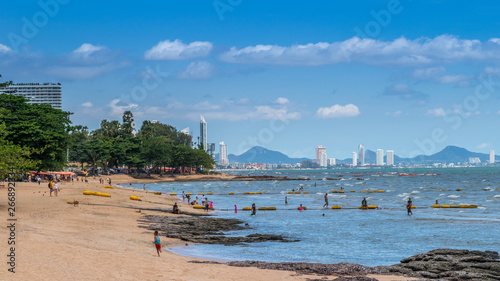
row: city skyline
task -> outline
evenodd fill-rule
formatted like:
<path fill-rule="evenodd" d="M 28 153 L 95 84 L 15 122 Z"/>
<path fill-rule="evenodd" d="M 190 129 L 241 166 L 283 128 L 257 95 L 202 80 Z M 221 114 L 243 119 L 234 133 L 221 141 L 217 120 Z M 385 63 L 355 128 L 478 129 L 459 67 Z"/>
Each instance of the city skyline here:
<path fill-rule="evenodd" d="M 451 144 L 485 153 L 500 146 L 500 132 L 492 130 L 500 120 L 500 101 L 497 97 L 500 74 L 500 36 L 497 13 L 500 3 L 456 3 L 448 1 L 378 1 L 332 1 L 306 5 L 281 1 L 267 2 L 259 1 L 243 2 L 222 14 L 209 2 L 200 3 L 193 11 L 192 3 L 146 1 L 144 6 L 125 2 L 118 7 L 112 3 L 51 1 L 57 5 L 47 8 L 44 1 L 23 3 L 13 1 L 4 3 L 0 18 L 4 32 L 0 36 L 0 64 L 2 79 L 16 83 L 54 82 L 63 84 L 62 109 L 73 113 L 73 124 L 86 126 L 91 130 L 98 128 L 102 119 L 119 120 L 124 111 L 131 110 L 138 125 L 144 120 L 157 120 L 177 128 L 194 127 L 202 114 L 210 124 L 210 143 L 226 142 L 230 153 L 239 154 L 257 145 L 284 152 L 289 156 L 314 158 L 316 143 L 323 143 L 336 158 L 349 158 L 354 143 L 363 143 L 366 147 L 395 149 L 402 158 L 420 154 L 430 155 Z M 85 18 L 92 14 L 92 22 Z M 117 13 L 105 12 L 115 9 Z"/>

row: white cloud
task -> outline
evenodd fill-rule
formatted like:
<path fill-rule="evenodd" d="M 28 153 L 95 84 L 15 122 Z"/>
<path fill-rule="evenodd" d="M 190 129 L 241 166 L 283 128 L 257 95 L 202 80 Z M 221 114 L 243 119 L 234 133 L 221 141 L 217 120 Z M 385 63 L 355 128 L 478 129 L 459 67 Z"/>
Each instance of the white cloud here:
<path fill-rule="evenodd" d="M 76 49 L 72 52 L 74 55 L 83 56 L 88 56 L 96 52 L 104 49 L 105 48 L 101 46 L 97 46 L 87 43 L 85 43 L 80 46 L 80 47 Z"/>
<path fill-rule="evenodd" d="M 466 75 L 462 74 L 454 75 L 443 75 L 447 70 L 443 67 L 430 67 L 432 68 L 418 69 L 413 72 L 413 77 L 422 80 L 428 80 L 443 84 L 457 84 L 463 86 L 468 86 L 468 81 L 473 77 Z"/>
<path fill-rule="evenodd" d="M 206 119 L 217 120 L 237 121 L 250 120 L 295 120 L 299 119 L 303 116 L 300 112 L 293 110 L 287 105 L 254 105 L 247 99 L 242 99 L 240 100 L 225 100 L 218 104 L 213 104 L 207 101 L 194 104 L 187 104 L 174 100 L 169 100 L 165 112 L 161 114 L 157 110 L 156 114 L 163 115 L 171 114 L 192 120 L 198 120 L 201 113 Z M 150 114 L 149 109 L 144 111 Z"/>
<path fill-rule="evenodd" d="M 344 106 L 337 104 L 334 105 L 330 107 L 322 107 L 318 109 L 316 113 L 317 117 L 322 118 L 335 118 L 350 117 L 354 117 L 360 114 L 359 108 L 355 105 L 351 104 L 348 104 Z"/>
<path fill-rule="evenodd" d="M 470 117 L 471 116 L 479 115 L 480 113 L 480 111 L 476 111 L 472 112 L 469 111 L 465 113 L 466 115 Z"/>
<path fill-rule="evenodd" d="M 279 97 L 276 101 L 276 103 L 284 105 L 282 104 L 285 104 L 289 103 L 289 100 L 288 99 L 283 97 Z"/>
<path fill-rule="evenodd" d="M 258 106 L 257 105 L 255 114 L 257 118 L 262 119 L 269 119 L 290 120 L 296 120 L 301 118 L 301 114 L 298 112 L 291 112 L 286 108 L 285 107 L 281 108 L 274 108 L 270 106 Z"/>
<path fill-rule="evenodd" d="M 485 143 L 487 142 L 483 143 L 477 146 L 476 148 L 481 149 L 483 149 L 491 146 L 491 143 Z"/>
<path fill-rule="evenodd" d="M 57 77 L 61 79 L 76 80 L 85 79 L 89 79 L 94 78 L 117 69 L 121 68 L 127 65 L 126 63 L 122 63 L 118 64 L 114 63 L 105 63 L 107 64 L 97 65 L 73 66 L 55 66 L 48 69 L 46 72 Z"/>
<path fill-rule="evenodd" d="M 173 41 L 168 40 L 162 41 L 145 52 L 144 58 L 148 60 L 181 60 L 190 59 L 194 58 L 207 56 L 211 51 L 213 46 L 211 42 L 203 41 L 197 41 L 187 44 L 182 43 L 182 40 L 177 39 Z"/>
<path fill-rule="evenodd" d="M 175 100 L 170 100 L 168 105 L 167 107 L 168 109 L 189 110 L 217 110 L 221 108 L 221 106 L 219 105 L 211 104 L 210 102 L 206 101 L 194 104 L 185 104 L 181 102 L 179 102 Z"/>
<path fill-rule="evenodd" d="M 13 50 L 9 47 L 5 45 L 1 44 L 0 45 L 0 54 L 5 54 L 13 52 Z"/>
<path fill-rule="evenodd" d="M 433 109 L 430 109 L 427 111 L 427 115 L 437 117 L 442 117 L 446 115 L 446 113 L 444 109 L 442 108 L 437 108 Z"/>
<path fill-rule="evenodd" d="M 117 98 L 119 99 L 113 99 L 108 105 L 109 108 L 111 108 L 111 110 L 109 113 L 109 115 L 114 116 L 122 116 L 124 111 L 135 109 L 139 108 L 137 104 L 133 104 L 123 105 L 119 103 L 121 103 L 121 99 Z"/>
<path fill-rule="evenodd" d="M 276 65 L 316 65 L 333 64 L 351 61 L 372 64 L 422 65 L 433 63 L 454 63 L 465 60 L 483 60 L 500 59 L 500 46 L 495 38 L 485 42 L 477 40 L 466 40 L 450 35 L 443 35 L 433 38 L 419 38 L 412 40 L 401 37 L 391 41 L 384 41 L 367 38 L 363 39 L 355 37 L 342 41 L 330 43 L 323 42 L 289 46 L 269 45 L 258 45 L 239 48 L 234 47 L 220 56 L 221 60 L 233 63 L 265 64 Z"/>
<path fill-rule="evenodd" d="M 413 77 L 420 79 L 425 80 L 433 79 L 435 77 L 443 74 L 446 72 L 446 68 L 442 67 L 429 67 L 431 68 L 419 69 L 415 70 L 413 73 Z"/>
<path fill-rule="evenodd" d="M 82 103 L 81 106 L 86 107 L 91 107 L 94 105 L 90 102 L 84 102 L 86 103 Z"/>
<path fill-rule="evenodd" d="M 188 65 L 188 66 L 183 72 L 179 73 L 177 77 L 180 79 L 191 79 L 196 80 L 207 79 L 211 77 L 212 77 L 213 71 L 213 66 L 209 63 L 205 61 L 196 61 L 198 62 L 193 62 Z"/>
<path fill-rule="evenodd" d="M 401 116 L 403 112 L 400 110 L 398 110 L 394 112 L 387 112 L 386 115 L 388 116 L 397 117 Z"/>

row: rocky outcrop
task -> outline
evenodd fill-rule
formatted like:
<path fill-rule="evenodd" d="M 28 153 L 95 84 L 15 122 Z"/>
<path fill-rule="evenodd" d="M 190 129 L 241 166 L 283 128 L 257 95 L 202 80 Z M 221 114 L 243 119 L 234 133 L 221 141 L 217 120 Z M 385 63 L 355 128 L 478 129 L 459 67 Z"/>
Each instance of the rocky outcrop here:
<path fill-rule="evenodd" d="M 179 217 L 168 216 L 148 215 L 143 217 L 139 220 L 140 226 L 149 230 L 155 230 L 159 231 L 160 235 L 170 238 L 175 238 L 194 243 L 233 245 L 245 243 L 272 241 L 285 242 L 294 242 L 297 240 L 290 240 L 280 235 L 262 234 L 252 234 L 245 236 L 225 236 L 223 231 L 239 230 L 247 228 L 241 225 L 243 222 L 236 219 L 228 219 L 208 217 L 184 216 Z"/>
<path fill-rule="evenodd" d="M 328 276 L 333 274 L 337 275 L 360 276 L 368 274 L 373 274 L 380 273 L 380 269 L 349 263 L 328 264 L 314 263 L 290 263 L 286 262 L 280 263 L 271 263 L 256 261 L 235 261 L 226 263 L 231 266 L 246 267 L 255 267 L 263 269 L 294 271 L 303 274 L 315 274 Z"/>
<path fill-rule="evenodd" d="M 454 280 L 489 281 L 500 280 L 500 257 L 498 252 L 488 251 L 483 252 L 481 251 L 457 250 L 451 249 L 437 249 L 424 254 L 420 254 L 401 260 L 401 263 L 393 266 L 384 266 L 378 267 L 382 272 L 393 273 L 400 273 L 407 276 L 420 277 L 431 279 Z"/>

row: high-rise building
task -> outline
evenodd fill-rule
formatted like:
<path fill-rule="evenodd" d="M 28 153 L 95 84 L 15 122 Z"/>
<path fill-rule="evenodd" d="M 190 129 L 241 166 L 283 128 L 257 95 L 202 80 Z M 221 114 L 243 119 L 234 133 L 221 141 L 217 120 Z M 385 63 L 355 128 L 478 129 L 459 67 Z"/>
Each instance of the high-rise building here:
<path fill-rule="evenodd" d="M 182 130 L 181 129 L 181 133 L 188 136 L 189 138 L 187 142 L 189 142 L 184 144 L 187 145 L 191 147 L 192 145 L 192 136 L 191 136 L 189 131 L 189 127 L 186 128 Z M 154 121 L 156 121 L 155 119 Z"/>
<path fill-rule="evenodd" d="M 361 143 L 358 147 L 358 162 L 360 166 L 364 166 L 365 164 L 365 156 L 364 147 Z"/>
<path fill-rule="evenodd" d="M 207 123 L 204 118 L 204 117 L 200 115 L 200 143 L 205 151 L 208 151 L 207 142 Z M 215 152 L 215 147 L 214 150 Z"/>
<path fill-rule="evenodd" d="M 60 83 L 20 83 L 16 84 L 10 85 L 6 87 L 0 87 L 0 94 L 2 93 L 11 94 L 17 96 L 22 96 L 27 99 L 29 104 L 47 104 L 51 106 L 56 109 L 62 109 L 62 91 Z"/>
<path fill-rule="evenodd" d="M 329 165 L 327 166 L 335 166 L 336 164 L 336 159 L 334 158 L 328 158 L 327 164 Z"/>
<path fill-rule="evenodd" d="M 327 167 L 327 154 L 324 152 L 323 151 L 320 155 L 319 163 L 320 167 Z"/>
<path fill-rule="evenodd" d="M 207 152 L 206 150 L 207 154 L 209 154 L 215 161 L 215 151 L 216 147 L 215 143 L 208 143 L 207 146 Z"/>
<path fill-rule="evenodd" d="M 376 154 L 376 165 L 380 166 L 384 165 L 384 160 L 383 162 L 384 155 L 384 151 L 381 149 L 377 149 Z"/>
<path fill-rule="evenodd" d="M 316 147 L 316 162 L 319 164 L 321 153 L 326 153 L 326 148 L 321 145 L 320 145 Z"/>
<path fill-rule="evenodd" d="M 394 151 L 392 150 L 387 150 L 386 155 L 386 161 L 388 166 L 393 166 L 394 164 Z"/>
<path fill-rule="evenodd" d="M 354 152 L 352 154 L 352 162 L 353 160 L 352 164 L 353 166 L 357 166 L 358 163 L 357 158 L 357 154 L 358 153 Z"/>
<path fill-rule="evenodd" d="M 490 155 L 489 153 L 490 157 L 489 162 L 491 164 L 495 163 L 495 154 L 494 150 L 490 150 Z"/>
<path fill-rule="evenodd" d="M 225 165 L 229 164 L 227 152 L 227 145 L 223 143 L 225 142 L 220 142 L 219 145 L 219 164 L 221 165 Z"/>

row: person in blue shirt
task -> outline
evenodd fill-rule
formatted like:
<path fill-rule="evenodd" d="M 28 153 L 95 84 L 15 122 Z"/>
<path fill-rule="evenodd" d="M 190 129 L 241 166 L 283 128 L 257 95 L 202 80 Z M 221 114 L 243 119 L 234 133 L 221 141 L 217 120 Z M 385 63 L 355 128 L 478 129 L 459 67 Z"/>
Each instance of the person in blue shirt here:
<path fill-rule="evenodd" d="M 159 258 L 160 256 L 161 251 L 162 253 L 161 249 L 161 245 L 160 240 L 158 233 L 158 231 L 155 231 L 154 234 L 154 242 L 157 252 Z"/>

